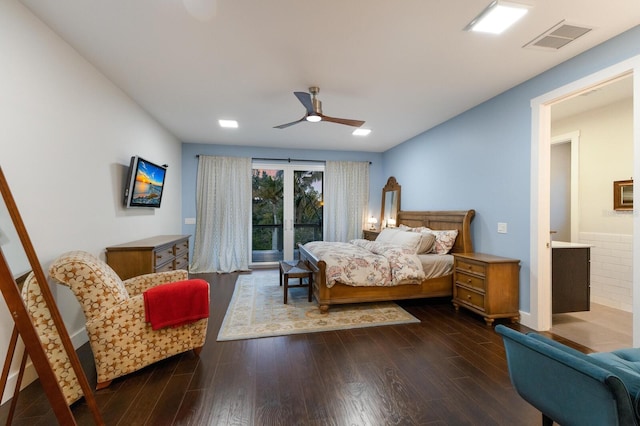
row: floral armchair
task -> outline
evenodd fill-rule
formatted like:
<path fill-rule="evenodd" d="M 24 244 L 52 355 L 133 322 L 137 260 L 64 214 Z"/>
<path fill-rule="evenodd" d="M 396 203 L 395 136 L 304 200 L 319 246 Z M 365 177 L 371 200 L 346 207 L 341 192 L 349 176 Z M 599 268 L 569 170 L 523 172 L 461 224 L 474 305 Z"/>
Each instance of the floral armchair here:
<path fill-rule="evenodd" d="M 150 324 L 145 322 L 145 312 L 143 292 L 159 284 L 187 280 L 188 276 L 187 271 L 181 270 L 147 274 L 122 281 L 112 268 L 89 252 L 73 251 L 62 255 L 52 263 L 49 269 L 50 277 L 59 283 L 68 286 L 80 302 L 86 318 L 86 327 L 94 357 L 97 373 L 97 390 L 110 386 L 112 380 L 138 370 L 155 362 L 192 349 L 198 356 L 205 342 L 208 320 L 206 318 L 184 325 L 153 330 Z"/>

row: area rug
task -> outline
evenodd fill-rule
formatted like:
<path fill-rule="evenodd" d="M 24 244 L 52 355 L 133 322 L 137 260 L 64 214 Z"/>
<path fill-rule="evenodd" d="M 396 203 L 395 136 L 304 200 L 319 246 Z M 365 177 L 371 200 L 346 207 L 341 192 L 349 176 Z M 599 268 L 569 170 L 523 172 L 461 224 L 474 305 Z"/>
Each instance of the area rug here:
<path fill-rule="evenodd" d="M 283 287 L 279 286 L 279 273 L 261 272 L 256 274 L 238 276 L 233 296 L 226 313 L 217 340 L 222 341 L 247 339 L 305 333 L 420 322 L 420 321 L 393 302 L 352 304 L 332 306 L 327 314 L 321 314 L 317 302 L 307 302 L 307 288 L 289 288 L 288 304 L 283 304 Z"/>

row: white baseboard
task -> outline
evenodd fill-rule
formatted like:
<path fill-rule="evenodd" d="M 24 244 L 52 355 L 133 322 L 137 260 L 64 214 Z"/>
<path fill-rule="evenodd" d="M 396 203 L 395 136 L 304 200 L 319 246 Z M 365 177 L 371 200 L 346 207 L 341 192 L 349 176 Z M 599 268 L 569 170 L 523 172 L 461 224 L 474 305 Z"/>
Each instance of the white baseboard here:
<path fill-rule="evenodd" d="M 520 324 L 521 324 L 530 328 L 534 330 L 536 325 L 530 313 L 526 312 L 520 311 Z M 535 330 L 538 331 L 540 330 Z"/>

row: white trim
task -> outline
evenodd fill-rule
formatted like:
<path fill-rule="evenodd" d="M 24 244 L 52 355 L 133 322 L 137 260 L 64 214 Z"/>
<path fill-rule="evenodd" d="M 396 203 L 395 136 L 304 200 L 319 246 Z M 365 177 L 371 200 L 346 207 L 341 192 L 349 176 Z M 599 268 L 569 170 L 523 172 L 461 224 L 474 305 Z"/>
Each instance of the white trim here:
<path fill-rule="evenodd" d="M 632 261 L 632 266 L 633 270 L 632 279 L 632 299 L 633 317 L 632 321 L 633 335 L 633 346 L 636 347 L 640 346 L 640 267 L 634 267 L 640 264 L 640 217 L 637 213 L 633 216 Z M 633 128 L 634 176 L 640 176 L 640 142 L 640 56 L 635 58 L 633 80 Z M 634 198 L 634 205 L 640 206 L 640 191 L 635 191 Z"/>
<path fill-rule="evenodd" d="M 551 326 L 551 295 L 550 284 L 551 276 L 550 259 L 551 255 L 550 244 L 550 220 L 549 216 L 550 206 L 549 194 L 550 188 L 550 112 L 551 108 L 547 105 L 532 102 L 532 129 L 531 152 L 531 198 L 530 273 L 530 316 L 521 318 L 521 323 L 535 330 L 548 330 Z M 545 169 L 545 173 L 538 172 Z"/>
<path fill-rule="evenodd" d="M 634 83 L 634 152 L 640 153 L 640 56 L 636 56 L 568 84 L 531 100 L 532 116 L 531 160 L 531 211 L 530 274 L 530 317 L 523 317 L 523 324 L 536 330 L 548 330 L 551 326 L 551 291 L 549 221 L 549 166 L 551 105 L 555 103 L 578 95 L 583 92 L 605 84 L 633 73 Z M 633 297 L 634 314 L 633 323 L 634 347 L 640 344 L 640 297 Z M 633 263 L 640 265 L 640 232 L 634 232 Z M 633 294 L 640 294 L 640 268 L 633 268 Z M 640 155 L 634 153 L 634 171 L 636 175 L 640 175 L 640 161 L 635 161 L 635 157 Z M 640 229 L 640 215 L 634 215 L 634 229 Z M 640 204 L 640 194 L 634 194 L 634 203 Z"/>

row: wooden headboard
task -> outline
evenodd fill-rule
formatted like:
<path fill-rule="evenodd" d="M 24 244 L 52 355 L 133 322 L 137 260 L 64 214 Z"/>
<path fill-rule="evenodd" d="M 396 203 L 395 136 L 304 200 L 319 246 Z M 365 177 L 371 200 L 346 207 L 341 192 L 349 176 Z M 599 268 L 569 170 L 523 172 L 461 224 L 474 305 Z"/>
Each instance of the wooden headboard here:
<path fill-rule="evenodd" d="M 470 225 L 472 220 L 475 215 L 475 210 L 465 210 L 461 211 L 402 211 L 398 212 L 398 224 L 403 224 L 410 227 L 418 227 L 422 226 L 437 230 L 458 230 L 458 235 L 451 252 L 456 253 L 468 253 L 473 252 L 473 246 Z"/>

